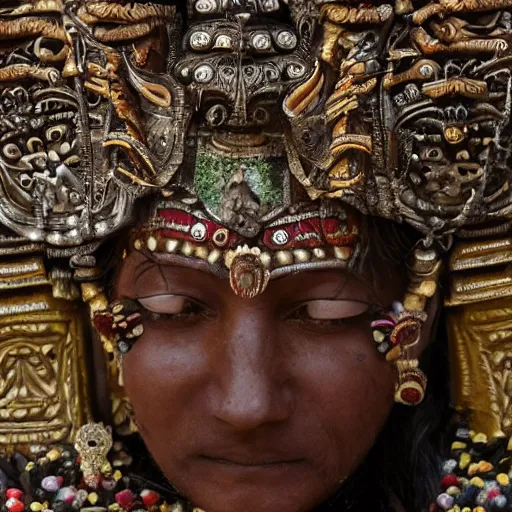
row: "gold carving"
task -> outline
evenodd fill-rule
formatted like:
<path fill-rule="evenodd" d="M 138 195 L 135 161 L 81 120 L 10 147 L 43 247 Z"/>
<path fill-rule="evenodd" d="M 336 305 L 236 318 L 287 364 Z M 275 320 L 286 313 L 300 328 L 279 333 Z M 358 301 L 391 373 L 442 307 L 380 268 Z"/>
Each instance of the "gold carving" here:
<path fill-rule="evenodd" d="M 454 378 L 454 392 L 455 404 L 458 410 L 469 411 L 472 429 L 486 433 L 490 437 L 500 437 L 512 434 L 512 297 L 503 299 L 461 306 L 448 311 L 448 332 L 450 344 L 450 358 L 452 362 L 452 374 Z"/>
<path fill-rule="evenodd" d="M 330 22 L 338 24 L 359 24 L 363 23 L 376 24 L 382 23 L 389 19 L 393 14 L 393 7 L 388 4 L 384 4 L 377 7 L 371 6 L 362 6 L 354 7 L 332 4 L 323 7 L 321 11 L 321 20 L 324 16 Z"/>
<path fill-rule="evenodd" d="M 72 303 L 54 299 L 49 291 L 31 294 L 20 294 L 0 299 L 0 444 L 10 449 L 30 443 L 49 443 L 72 440 L 77 428 L 90 419 L 90 409 L 87 397 L 87 383 L 84 348 L 83 327 L 78 307 Z"/>

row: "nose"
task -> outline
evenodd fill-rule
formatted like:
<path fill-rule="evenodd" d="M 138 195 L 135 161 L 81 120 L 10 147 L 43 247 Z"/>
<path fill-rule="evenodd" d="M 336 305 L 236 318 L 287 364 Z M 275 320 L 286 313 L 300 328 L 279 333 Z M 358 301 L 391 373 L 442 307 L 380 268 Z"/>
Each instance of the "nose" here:
<path fill-rule="evenodd" d="M 288 376 L 279 345 L 270 332 L 272 326 L 259 312 L 242 314 L 236 319 L 231 318 L 229 322 L 225 322 L 224 342 L 218 353 L 217 383 L 214 415 L 223 422 L 240 431 L 249 431 L 267 424 L 283 422 L 290 417 L 293 407 L 293 396 Z"/>

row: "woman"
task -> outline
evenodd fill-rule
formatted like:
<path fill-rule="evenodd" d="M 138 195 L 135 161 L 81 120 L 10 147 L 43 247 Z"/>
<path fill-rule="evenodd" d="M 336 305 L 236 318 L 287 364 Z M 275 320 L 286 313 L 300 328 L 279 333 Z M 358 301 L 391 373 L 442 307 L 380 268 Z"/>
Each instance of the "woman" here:
<path fill-rule="evenodd" d="M 9 322 L 36 327 L 8 329 L 30 333 L 21 347 L 9 338 L 4 406 L 10 427 L 5 448 L 30 453 L 35 463 L 19 454 L 1 464 L 8 512 L 79 509 L 172 511 L 195 506 L 207 511 L 428 510 L 492 510 L 509 508 L 509 466 L 503 443 L 511 424 L 508 408 L 509 256 L 511 53 L 511 1 L 396 0 L 395 4 L 294 0 L 191 0 L 185 3 L 26 0 L 1 8 L 2 187 L 0 218 L 6 228 L 5 243 Z M 80 329 L 62 331 L 69 306 L 28 295 L 37 287 L 52 284 L 54 297 L 74 301 L 81 291 L 98 334 L 94 348 L 81 344 Z M 444 463 L 450 398 L 474 431 L 457 423 L 449 460 Z M 55 307 L 53 338 L 32 318 Z M 109 429 L 88 419 L 110 423 L 128 446 L 113 444 Z M 88 397 L 79 392 L 88 375 L 94 383 Z M 45 251 L 45 261 L 23 257 Z M 448 378 L 448 344 L 453 372 Z"/>

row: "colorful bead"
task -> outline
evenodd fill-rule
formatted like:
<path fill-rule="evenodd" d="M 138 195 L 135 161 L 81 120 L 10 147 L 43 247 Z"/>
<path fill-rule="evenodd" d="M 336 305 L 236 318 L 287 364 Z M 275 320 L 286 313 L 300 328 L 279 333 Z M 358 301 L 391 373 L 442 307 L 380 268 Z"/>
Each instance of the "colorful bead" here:
<path fill-rule="evenodd" d="M 58 491 L 55 497 L 55 501 L 62 501 L 68 503 L 72 503 L 75 497 L 76 493 L 76 488 L 70 486 L 68 487 L 64 487 L 58 490 Z"/>
<path fill-rule="evenodd" d="M 444 462 L 442 466 L 443 473 L 448 474 L 452 473 L 456 468 L 458 464 L 456 460 L 454 459 L 449 459 Z"/>
<path fill-rule="evenodd" d="M 499 489 L 492 489 L 488 492 L 487 496 L 487 500 L 492 501 L 490 500 L 494 500 L 497 496 L 501 495 L 501 493 Z"/>
<path fill-rule="evenodd" d="M 459 484 L 459 480 L 457 476 L 455 474 L 451 473 L 443 477 L 442 481 L 441 482 L 441 487 L 442 489 L 446 489 L 453 486 L 458 486 Z"/>
<path fill-rule="evenodd" d="M 95 505 L 98 501 L 99 497 L 97 493 L 96 492 L 92 492 L 88 494 L 87 500 L 93 505 Z"/>
<path fill-rule="evenodd" d="M 500 495 L 496 497 L 494 501 L 494 505 L 499 508 L 503 508 L 507 505 L 508 501 L 506 497 L 502 495 Z"/>
<path fill-rule="evenodd" d="M 454 498 L 446 493 L 443 493 L 438 496 L 436 501 L 439 506 L 445 510 L 447 510 L 453 506 L 454 502 Z"/>
<path fill-rule="evenodd" d="M 482 433 L 478 433 L 474 435 L 472 439 L 473 443 L 481 443 L 486 444 L 488 443 L 488 439 L 486 435 Z"/>
<path fill-rule="evenodd" d="M 459 468 L 462 470 L 466 468 L 470 463 L 471 461 L 471 456 L 469 453 L 465 452 L 462 452 L 459 459 Z"/>
<path fill-rule="evenodd" d="M 145 489 L 141 491 L 140 495 L 143 501 L 144 505 L 148 508 L 153 506 L 157 504 L 157 503 L 160 499 L 160 495 L 157 492 L 146 489 Z"/>
<path fill-rule="evenodd" d="M 6 492 L 6 496 L 8 499 L 12 499 L 23 500 L 23 493 L 20 489 L 14 488 L 8 488 Z"/>
<path fill-rule="evenodd" d="M 7 500 L 5 504 L 6 507 L 9 512 L 23 512 L 24 510 L 24 506 L 23 502 L 16 498 L 11 497 Z"/>
<path fill-rule="evenodd" d="M 103 479 L 101 483 L 103 489 L 111 491 L 114 490 L 117 484 L 117 482 L 113 479 Z"/>
<path fill-rule="evenodd" d="M 458 439 L 464 440 L 468 440 L 471 438 L 469 429 L 465 428 L 458 428 L 456 432 L 455 437 Z"/>
<path fill-rule="evenodd" d="M 77 510 L 81 508 L 84 504 L 87 499 L 88 495 L 87 491 L 83 489 L 79 489 L 81 490 L 78 490 L 72 503 L 72 507 Z"/>
<path fill-rule="evenodd" d="M 484 481 L 479 477 L 474 477 L 470 480 L 469 484 L 478 488 L 483 488 L 484 486 Z"/>
<path fill-rule="evenodd" d="M 116 501 L 123 509 L 128 510 L 133 504 L 135 500 L 134 494 L 128 489 L 116 493 L 115 497 Z"/>
<path fill-rule="evenodd" d="M 54 461 L 58 460 L 61 456 L 62 452 L 61 450 L 57 448 L 54 448 L 48 452 L 46 456 L 48 460 L 53 461 Z"/>
<path fill-rule="evenodd" d="M 510 482 L 510 479 L 508 475 L 504 473 L 501 473 L 496 476 L 496 480 L 500 486 L 508 486 Z"/>
<path fill-rule="evenodd" d="M 59 483 L 59 479 L 55 476 L 46 476 L 41 482 L 41 486 L 45 491 L 52 492 L 57 492 L 61 486 L 62 478 L 61 476 L 61 480 Z"/>
<path fill-rule="evenodd" d="M 42 503 L 35 501 L 37 502 L 32 502 L 30 505 L 30 510 L 33 512 L 39 512 L 45 509 L 46 508 Z"/>

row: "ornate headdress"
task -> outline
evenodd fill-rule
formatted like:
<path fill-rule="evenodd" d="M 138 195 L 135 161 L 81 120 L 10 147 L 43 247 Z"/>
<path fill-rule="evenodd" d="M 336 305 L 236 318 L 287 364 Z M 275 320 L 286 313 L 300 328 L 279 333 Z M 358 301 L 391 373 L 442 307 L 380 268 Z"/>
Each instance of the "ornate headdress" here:
<path fill-rule="evenodd" d="M 512 156 L 512 0 L 404 0 L 371 2 L 307 0 L 188 0 L 186 6 L 97 0 L 11 0 L 0 5 L 0 286 L 0 445 L 6 447 L 69 440 L 91 416 L 84 352 L 90 352 L 79 311 L 79 297 L 88 303 L 93 315 L 108 310 L 94 253 L 104 240 L 132 220 L 139 199 L 152 194 L 151 212 L 129 242 L 135 249 L 206 260 L 227 267 L 234 292 L 247 299 L 263 291 L 271 278 L 292 270 L 351 266 L 361 252 L 358 234 L 360 215 L 371 215 L 414 226 L 422 236 L 409 261 L 411 276 L 407 295 L 390 320 L 375 323 L 375 338 L 390 360 L 401 357 L 397 339 L 414 344 L 427 302 L 435 293 L 443 261 L 451 279 L 446 291 L 447 318 L 454 372 L 456 407 L 469 411 L 473 427 L 494 437 L 512 433 L 512 412 L 510 408 L 512 287 L 510 221 L 512 198 L 510 183 Z M 123 426 L 128 414 L 112 356 L 119 349 L 104 335 L 116 423 Z M 128 311 L 129 324 L 117 325 L 117 342 L 129 325 L 131 340 L 141 333 L 135 312 Z M 401 397 L 424 391 L 420 378 Z M 19 378 L 30 374 L 28 385 Z"/>

